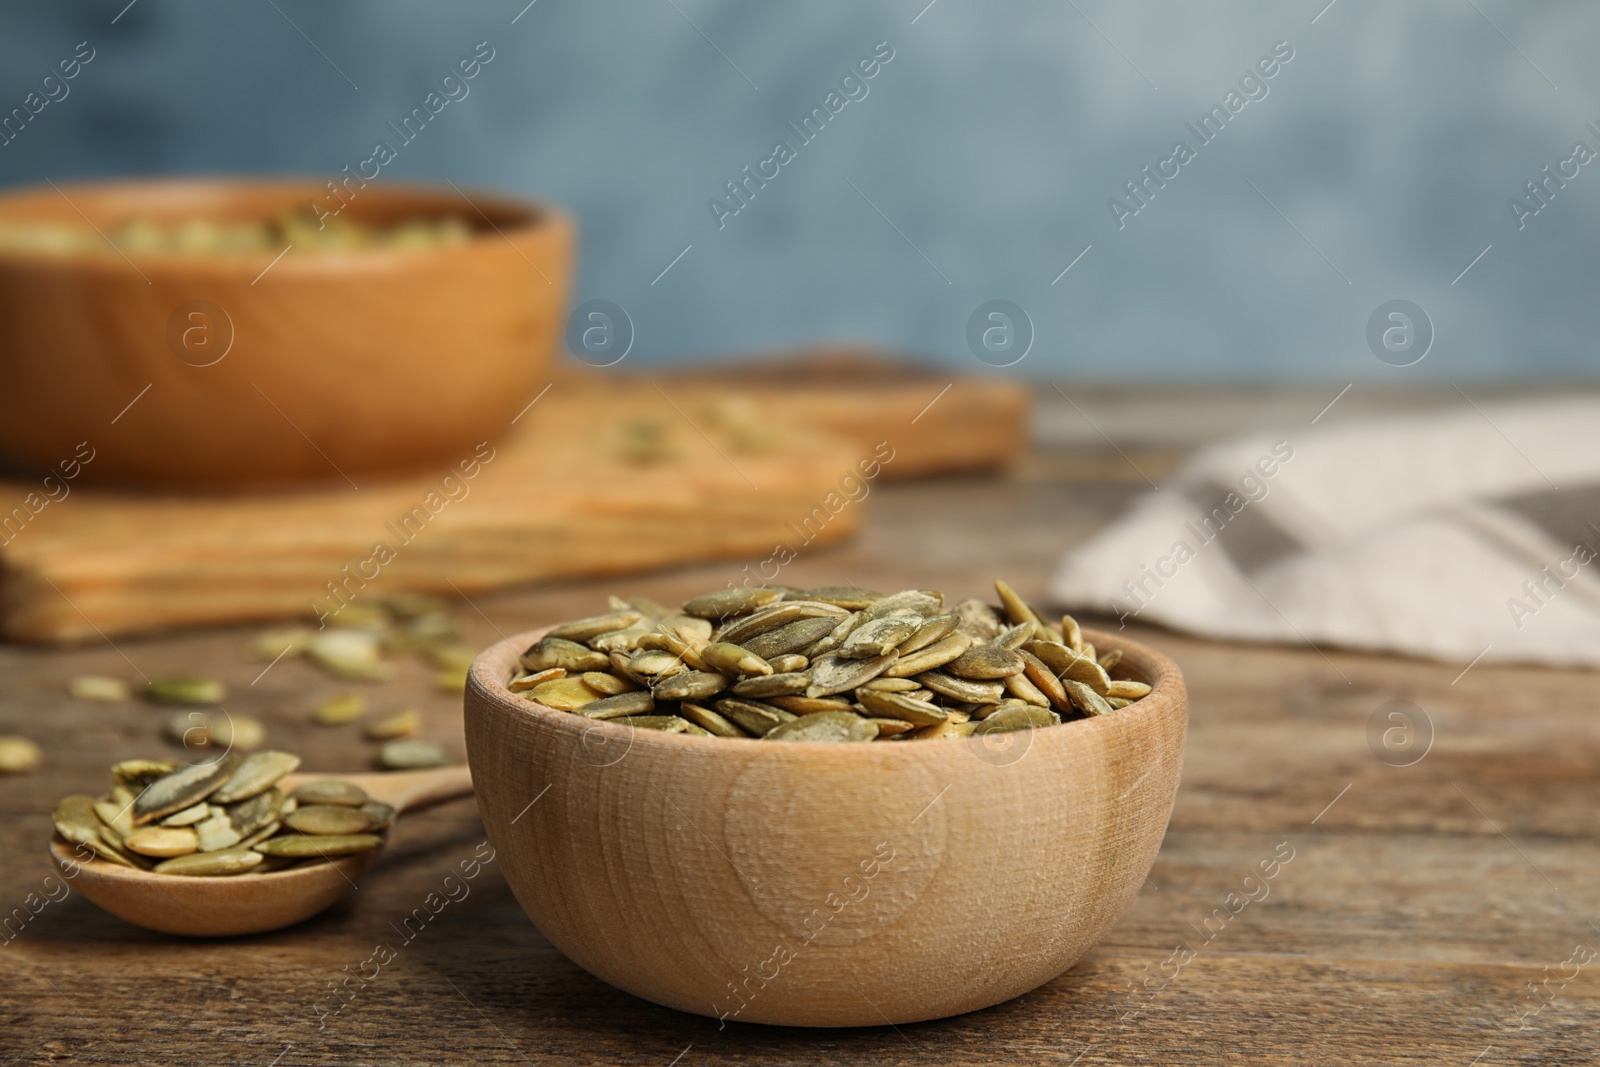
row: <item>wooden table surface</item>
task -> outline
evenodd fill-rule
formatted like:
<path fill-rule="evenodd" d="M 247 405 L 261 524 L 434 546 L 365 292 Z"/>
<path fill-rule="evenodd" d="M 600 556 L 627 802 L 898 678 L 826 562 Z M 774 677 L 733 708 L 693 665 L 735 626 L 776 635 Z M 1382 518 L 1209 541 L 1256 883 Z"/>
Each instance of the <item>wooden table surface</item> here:
<path fill-rule="evenodd" d="M 1156 630 L 1129 630 L 1180 662 L 1192 693 L 1190 739 L 1182 788 L 1162 852 L 1128 915 L 1070 972 L 1020 999 L 973 1015 L 895 1028 L 818 1031 L 729 1024 L 660 1008 L 603 985 L 554 951 L 524 917 L 492 863 L 407 944 L 394 927 L 484 841 L 470 799 L 406 817 L 362 888 L 328 913 L 291 930 L 231 941 L 183 941 L 132 928 L 71 893 L 0 935 L 0 1062 L 171 1064 L 645 1064 L 841 1063 L 1258 1064 L 1578 1064 L 1600 1059 L 1600 730 L 1593 673 L 1476 666 L 1457 680 L 1460 667 L 1369 656 L 1211 643 Z M 265 720 L 271 745 L 303 753 L 311 770 L 365 770 L 373 746 L 354 728 L 311 727 L 306 715 L 317 699 L 342 687 L 293 659 L 267 671 L 244 654 L 250 627 L 94 644 L 71 650 L 0 648 L 0 732 L 32 735 L 47 751 L 39 773 L 0 779 L 0 910 L 61 894 L 45 858 L 51 806 L 61 794 L 101 790 L 114 759 L 172 752 L 160 731 L 168 713 L 148 706 L 78 704 L 63 691 L 70 676 L 200 669 L 228 680 L 232 708 Z M 1114 453 L 1086 460 L 1081 452 L 1038 451 L 1008 475 L 935 479 L 873 487 L 863 534 L 849 545 L 805 554 L 783 572 L 789 583 L 940 587 L 950 596 L 982 595 L 995 574 L 1037 598 L 1058 552 L 1111 519 L 1143 485 Z M 590 612 L 607 591 L 636 591 L 667 601 L 723 584 L 739 567 L 722 564 L 638 580 L 575 583 L 477 598 L 458 612 L 471 642 Z M 1432 749 L 1412 766 L 1390 766 L 1368 744 L 1368 719 L 1391 699 L 1413 701 L 1433 723 Z M 422 706 L 429 735 L 461 753 L 459 700 L 431 693 L 424 668 L 406 662 L 395 680 L 372 689 L 375 707 Z M 396 956 L 339 1015 L 327 1015 L 335 983 L 358 971 L 380 941 L 399 945 Z M 983 901 L 943 901 L 952 921 L 983 922 Z M 1145 473 L 1159 478 L 1176 456 L 1157 449 L 1134 453 Z M 1246 882 L 1262 859 L 1285 859 L 1270 883 Z"/>

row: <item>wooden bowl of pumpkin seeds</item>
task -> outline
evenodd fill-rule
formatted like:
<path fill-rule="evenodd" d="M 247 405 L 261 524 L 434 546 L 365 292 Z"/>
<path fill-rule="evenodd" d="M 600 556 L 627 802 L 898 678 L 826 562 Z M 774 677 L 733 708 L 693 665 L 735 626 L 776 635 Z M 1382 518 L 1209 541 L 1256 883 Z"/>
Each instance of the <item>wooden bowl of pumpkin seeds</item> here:
<path fill-rule="evenodd" d="M 652 1002 L 725 1020 L 808 1026 L 857 1026 L 920 1021 L 984 1008 L 1033 989 L 1070 968 L 1124 913 L 1145 879 L 1165 831 L 1180 777 L 1186 726 L 1186 692 L 1176 664 L 1145 646 L 1044 613 L 998 582 L 999 603 L 949 602 L 935 590 L 729 588 L 670 608 L 643 598 L 614 598 L 605 613 L 503 640 L 482 653 L 470 671 L 464 709 L 468 754 L 487 831 L 518 901 L 550 942 L 597 977 Z"/>

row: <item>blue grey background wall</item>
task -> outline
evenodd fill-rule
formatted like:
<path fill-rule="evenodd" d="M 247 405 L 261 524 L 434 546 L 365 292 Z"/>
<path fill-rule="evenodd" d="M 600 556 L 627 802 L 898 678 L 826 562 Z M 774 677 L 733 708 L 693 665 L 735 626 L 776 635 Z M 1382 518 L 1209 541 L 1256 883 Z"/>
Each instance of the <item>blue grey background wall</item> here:
<path fill-rule="evenodd" d="M 969 365 L 968 320 L 987 300 L 1011 301 L 1032 321 L 1033 346 L 1013 373 L 1095 379 L 1434 380 L 1595 377 L 1600 215 L 1599 7 L 1472 0 L 1167 3 L 1072 0 L 741 3 L 730 0 L 546 0 L 442 5 L 366 2 L 116 0 L 103 4 L 10 6 L 0 17 L 0 112 L 28 111 L 0 145 L 0 177 L 7 184 L 169 172 L 339 174 L 366 161 L 399 120 L 436 90 L 449 99 L 422 133 L 401 144 L 376 180 L 440 180 L 540 195 L 572 208 L 584 227 L 578 300 L 607 299 L 627 309 L 638 333 L 632 361 L 661 362 L 839 338 L 860 339 L 950 365 Z M 1434 331 L 1427 359 L 1403 370 L 1373 356 L 1367 330 L 1375 309 L 1396 299 L 1421 307 Z M 440 91 L 441 79 L 482 44 L 494 56 L 468 84 Z M 94 55 L 68 82 L 43 83 L 84 42 Z"/>

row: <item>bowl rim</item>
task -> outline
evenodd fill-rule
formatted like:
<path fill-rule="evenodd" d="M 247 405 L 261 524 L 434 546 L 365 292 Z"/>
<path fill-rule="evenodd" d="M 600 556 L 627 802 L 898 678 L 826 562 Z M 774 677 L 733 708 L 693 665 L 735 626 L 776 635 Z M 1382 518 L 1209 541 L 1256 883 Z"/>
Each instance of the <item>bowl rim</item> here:
<path fill-rule="evenodd" d="M 472 251 L 504 243 L 515 249 L 514 238 L 539 238 L 574 229 L 571 215 L 551 201 L 505 192 L 408 181 L 374 182 L 367 203 L 402 201 L 409 198 L 433 202 L 441 215 L 447 211 L 465 219 L 474 227 L 466 241 L 430 248 L 367 248 L 318 250 L 314 256 L 291 257 L 276 249 L 195 253 L 121 249 L 59 252 L 0 247 L 0 264 L 84 270 L 108 266 L 124 272 L 130 262 L 145 270 L 175 275 L 240 273 L 253 277 L 276 255 L 285 260 L 273 266 L 274 275 L 321 275 L 332 269 L 347 274 L 360 267 L 386 272 L 401 264 L 423 262 L 439 256 Z M 0 226 L 25 216 L 9 216 L 13 207 L 35 200 L 57 198 L 76 208 L 72 193 L 91 197 L 113 195 L 138 196 L 304 194 L 308 202 L 322 197 L 325 178 L 291 175 L 182 175 L 170 177 L 115 179 L 21 186 L 0 190 Z M 492 213 L 518 214 L 522 221 L 504 224 L 493 222 Z"/>
<path fill-rule="evenodd" d="M 508 712 L 526 714 L 530 721 L 552 729 L 583 732 L 599 729 L 616 737 L 629 737 L 630 748 L 642 739 L 645 745 L 694 746 L 747 742 L 755 744 L 764 739 L 708 737 L 635 728 L 604 720 L 596 720 L 538 703 L 511 692 L 500 675 L 506 665 L 514 664 L 526 647 L 556 627 L 556 623 L 504 637 L 479 653 L 469 670 L 465 714 L 474 714 L 473 691 Z M 1147 717 L 1171 713 L 1172 709 L 1187 720 L 1187 692 L 1180 667 L 1171 659 L 1146 645 L 1101 630 L 1084 628 L 1082 634 L 1100 650 L 1122 649 L 1124 656 L 1137 660 L 1153 677 L 1151 693 L 1113 714 L 1089 717 L 1031 731 L 1035 740 L 1065 745 L 1089 741 L 1103 732 L 1137 727 Z M 853 752 L 865 759 L 867 753 L 882 751 L 883 745 L 806 741 L 762 746 L 763 751 Z M 913 753 L 933 746 L 910 746 Z M 948 742 L 967 741 L 971 738 L 949 738 Z"/>

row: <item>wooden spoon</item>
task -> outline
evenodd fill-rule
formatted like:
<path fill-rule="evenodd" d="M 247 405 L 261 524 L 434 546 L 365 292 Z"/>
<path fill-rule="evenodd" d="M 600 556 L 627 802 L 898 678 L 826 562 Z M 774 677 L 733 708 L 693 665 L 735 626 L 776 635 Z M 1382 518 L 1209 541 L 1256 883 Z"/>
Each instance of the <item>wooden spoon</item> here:
<path fill-rule="evenodd" d="M 306 864 L 269 873 L 211 877 L 165 875 L 121 866 L 99 859 L 81 860 L 78 848 L 54 835 L 50 846 L 54 865 L 69 884 L 98 906 L 131 923 L 165 933 L 207 937 L 259 933 L 297 924 L 329 907 L 356 884 L 382 849 Z M 309 779 L 336 778 L 362 788 L 370 798 L 403 811 L 473 793 L 469 767 L 461 765 L 420 771 L 365 774 L 292 774 L 277 783 L 286 794 Z"/>

